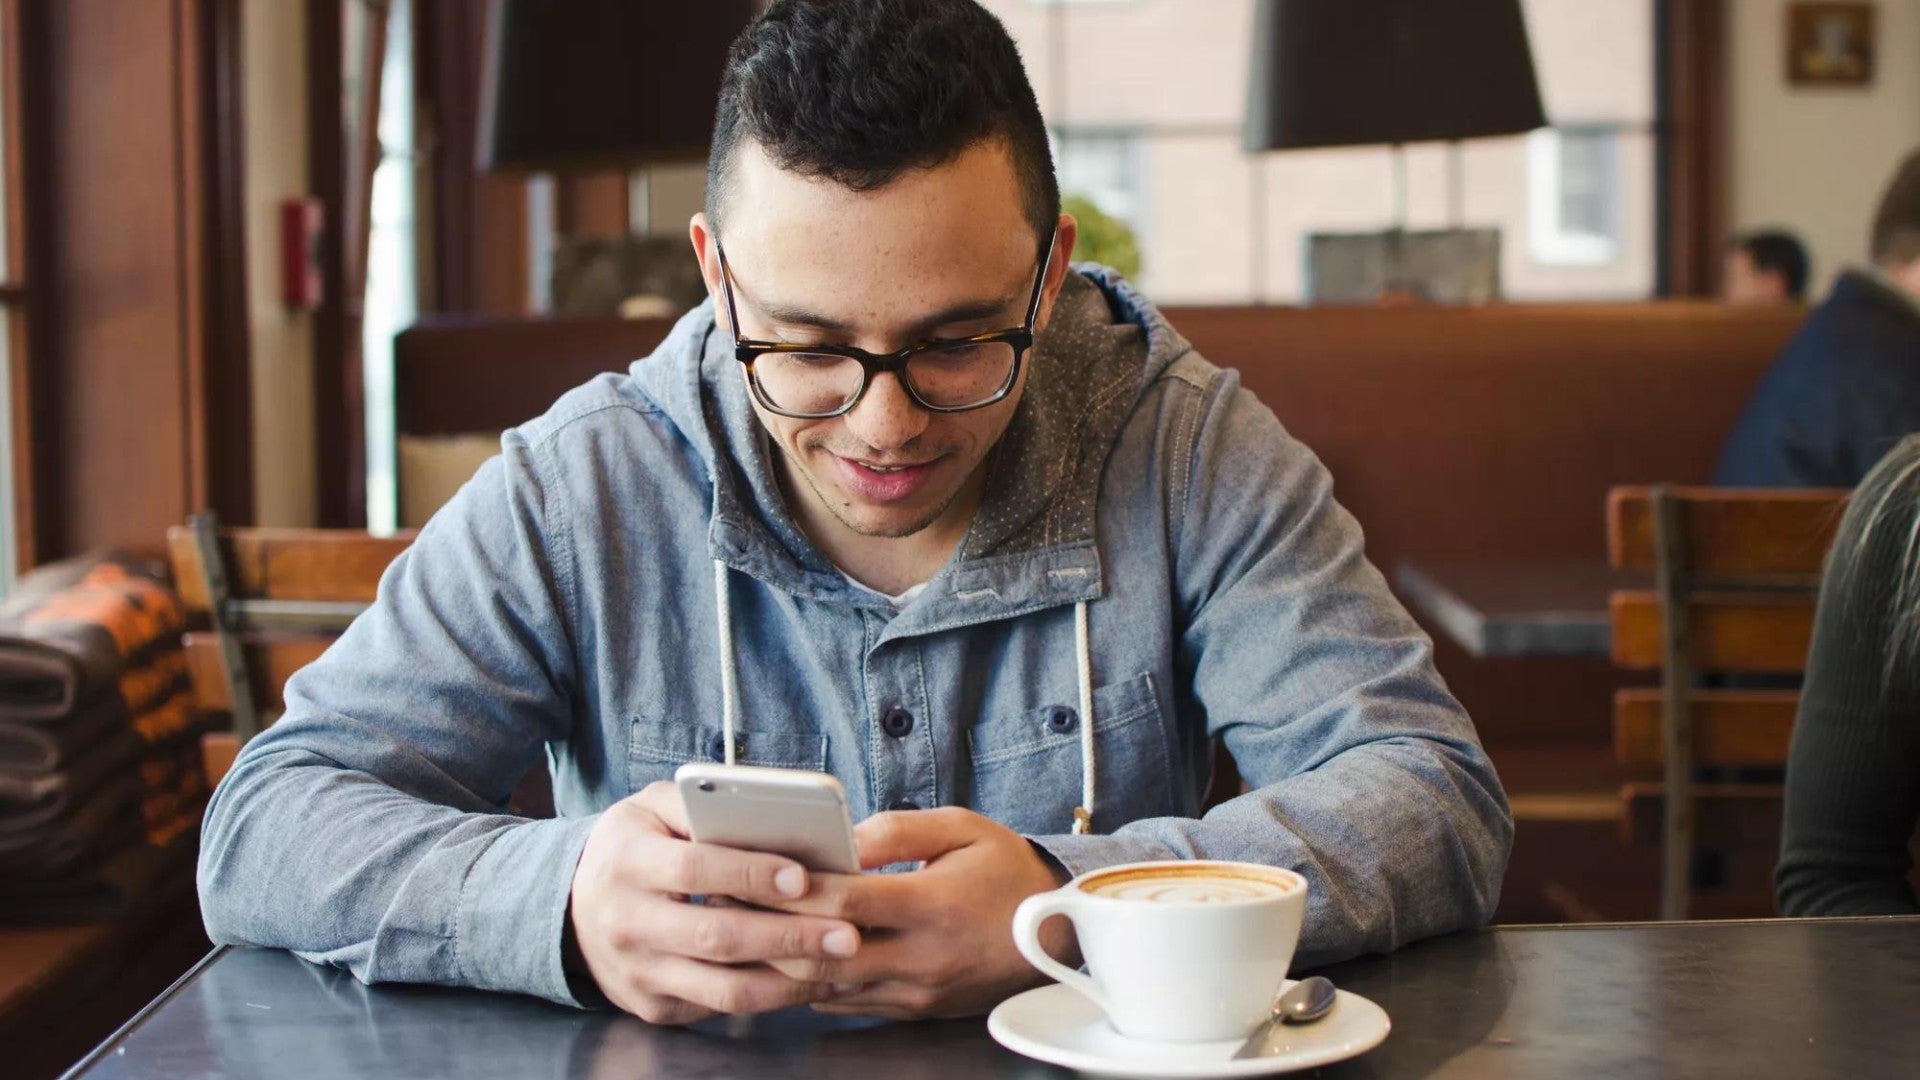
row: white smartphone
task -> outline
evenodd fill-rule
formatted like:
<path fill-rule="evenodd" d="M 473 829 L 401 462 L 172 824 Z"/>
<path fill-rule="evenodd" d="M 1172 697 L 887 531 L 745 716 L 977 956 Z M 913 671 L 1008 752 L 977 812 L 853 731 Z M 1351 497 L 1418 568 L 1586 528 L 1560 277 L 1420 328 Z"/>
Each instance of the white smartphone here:
<path fill-rule="evenodd" d="M 844 789 L 833 775 L 812 771 L 692 762 L 678 768 L 674 778 L 682 796 L 693 841 L 787 856 L 814 871 L 857 874 L 860 868 Z"/>

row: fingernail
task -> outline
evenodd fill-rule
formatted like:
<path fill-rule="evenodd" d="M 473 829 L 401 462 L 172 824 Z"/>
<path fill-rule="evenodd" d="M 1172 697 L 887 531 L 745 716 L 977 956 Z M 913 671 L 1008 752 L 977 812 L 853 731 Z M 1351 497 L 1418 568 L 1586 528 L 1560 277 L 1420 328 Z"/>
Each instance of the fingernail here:
<path fill-rule="evenodd" d="M 860 984 L 846 983 L 836 983 L 832 985 L 832 990 L 835 995 L 845 995 L 850 994 L 860 989 Z"/>
<path fill-rule="evenodd" d="M 806 890 L 806 879 L 804 870 L 797 866 L 789 866 L 778 871 L 774 879 L 777 890 L 786 897 L 795 898 L 802 896 Z"/>
<path fill-rule="evenodd" d="M 858 946 L 858 938 L 852 930 L 843 928 L 834 930 L 827 934 L 823 941 L 824 948 L 830 955 L 838 957 L 851 957 L 856 953 Z"/>

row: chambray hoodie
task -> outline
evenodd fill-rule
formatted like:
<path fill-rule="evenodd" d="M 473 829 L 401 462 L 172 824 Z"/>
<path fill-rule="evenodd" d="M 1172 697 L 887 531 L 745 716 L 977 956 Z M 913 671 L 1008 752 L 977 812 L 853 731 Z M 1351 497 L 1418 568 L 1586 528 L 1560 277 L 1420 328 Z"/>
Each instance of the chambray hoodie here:
<path fill-rule="evenodd" d="M 685 316 L 653 355 L 568 393 L 544 416 L 520 427 L 384 575 L 376 602 L 323 657 L 288 681 L 286 716 L 245 748 L 208 808 L 198 879 L 205 920 L 214 941 L 286 948 L 367 980 L 460 984 L 571 1001 L 559 949 L 573 870 L 596 813 L 691 761 L 723 756 L 724 667 L 734 661 L 739 761 L 829 771 L 845 784 L 855 820 L 888 807 L 966 805 L 1025 834 L 1075 874 L 1123 861 L 1178 858 L 1234 859 L 1292 868 L 1311 883 L 1299 965 L 1322 963 L 1486 921 L 1494 908 L 1512 837 L 1506 798 L 1468 720 L 1431 665 L 1431 644 L 1390 594 L 1322 466 L 1230 372 L 1209 365 L 1153 308 L 1108 270 L 1084 265 L 1068 276 L 1009 430 L 990 458 L 986 495 L 958 552 L 904 607 L 852 584 L 798 531 L 775 479 L 772 454 L 710 303 Z M 545 751 L 560 817 L 528 821 L 504 813 L 510 790 Z M 1215 736 L 1224 740 L 1251 789 L 1200 816 Z M 1090 835 L 1070 833 L 1090 761 L 1095 784 Z M 1085 611 L 1086 665 L 1076 662 L 1076 613 Z"/>

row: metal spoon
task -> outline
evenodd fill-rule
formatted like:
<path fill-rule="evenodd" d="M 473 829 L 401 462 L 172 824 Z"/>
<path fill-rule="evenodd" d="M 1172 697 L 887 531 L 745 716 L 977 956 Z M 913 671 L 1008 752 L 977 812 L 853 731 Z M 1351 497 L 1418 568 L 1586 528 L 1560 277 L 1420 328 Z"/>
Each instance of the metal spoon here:
<path fill-rule="evenodd" d="M 1332 1009 L 1336 1001 L 1336 989 L 1329 979 L 1321 976 L 1313 976 L 1296 983 L 1277 997 L 1271 1013 L 1274 1019 L 1292 1023 L 1309 1023 L 1322 1018 Z"/>
<path fill-rule="evenodd" d="M 1305 1024 L 1321 1019 L 1331 1011 L 1337 1000 L 1336 990 L 1331 981 L 1321 976 L 1314 976 L 1295 983 L 1276 997 L 1267 1020 L 1263 1022 L 1234 1055 L 1235 1060 L 1263 1056 L 1269 1039 L 1274 1030 L 1283 1023 Z"/>

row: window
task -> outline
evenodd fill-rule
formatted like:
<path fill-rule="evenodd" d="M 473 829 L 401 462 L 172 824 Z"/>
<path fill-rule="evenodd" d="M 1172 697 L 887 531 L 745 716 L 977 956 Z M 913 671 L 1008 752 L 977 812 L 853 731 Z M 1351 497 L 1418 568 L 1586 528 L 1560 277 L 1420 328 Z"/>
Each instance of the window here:
<path fill-rule="evenodd" d="M 1139 155 L 1140 141 L 1138 134 L 1124 131 L 1084 131 L 1062 130 L 1055 133 L 1054 150 L 1057 179 L 1062 196 L 1083 196 L 1105 213 L 1121 221 L 1138 234 L 1144 207 Z"/>
<path fill-rule="evenodd" d="M 11 3 L 0 3 L 0 597 L 9 592 L 22 564 L 23 546 L 18 529 L 15 447 L 16 409 L 25 404 L 17 398 L 26 337 L 26 320 L 21 241 L 22 194 L 12 183 L 20 174 L 15 156 L 19 153 L 18 122 L 19 94 L 18 7 Z"/>
<path fill-rule="evenodd" d="M 418 317 L 416 191 L 412 55 L 413 3 L 409 0 L 392 0 L 388 15 L 387 38 L 378 117 L 380 159 L 374 173 L 369 222 L 367 274 L 362 323 L 364 408 L 367 470 L 366 494 L 368 530 L 381 535 L 392 533 L 397 524 L 397 502 L 393 349 L 394 336 Z"/>
<path fill-rule="evenodd" d="M 1616 261 L 1620 247 L 1620 193 L 1619 134 L 1611 128 L 1589 127 L 1538 131 L 1528 137 L 1530 245 L 1532 257 L 1541 264 L 1566 266 L 1603 265 Z"/>
<path fill-rule="evenodd" d="M 1131 227 L 1140 254 L 1140 287 L 1160 303 L 1301 303 L 1315 295 L 1313 236 L 1378 236 L 1398 223 L 1412 233 L 1469 231 L 1494 245 L 1471 245 L 1477 259 L 1497 261 L 1497 295 L 1509 301 L 1645 297 L 1655 287 L 1653 0 L 1522 0 L 1543 103 L 1555 131 L 1538 139 L 1522 135 L 1406 147 L 1406 211 L 1397 217 L 1393 152 L 1384 145 L 1248 154 L 1240 147 L 1255 0 L 981 0 L 1015 36 L 1053 138 L 1063 194 L 1077 191 Z"/>

